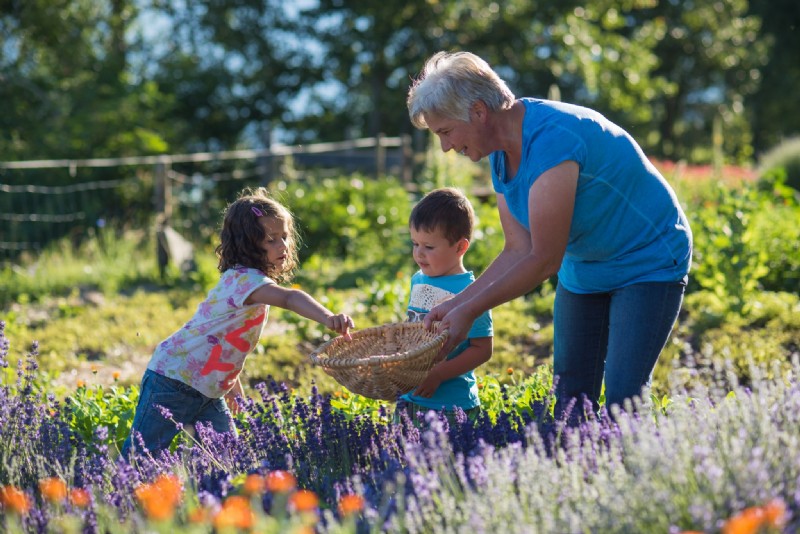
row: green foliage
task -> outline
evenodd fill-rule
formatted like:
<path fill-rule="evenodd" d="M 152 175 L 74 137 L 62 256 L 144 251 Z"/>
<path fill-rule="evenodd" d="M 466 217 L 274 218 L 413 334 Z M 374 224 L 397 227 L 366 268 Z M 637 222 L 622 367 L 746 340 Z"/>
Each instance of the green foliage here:
<path fill-rule="evenodd" d="M 729 309 L 735 313 L 747 313 L 750 300 L 758 288 L 759 280 L 767 274 L 767 251 L 759 246 L 751 221 L 754 213 L 763 207 L 763 199 L 753 188 L 746 186 L 738 190 L 732 190 L 717 182 L 706 201 L 689 214 L 693 234 L 696 238 L 693 262 L 692 282 L 701 288 L 714 292 L 721 299 L 727 302 Z"/>
<path fill-rule="evenodd" d="M 356 175 L 349 177 L 327 178 L 322 179 L 311 177 L 304 183 L 296 181 L 275 183 L 276 196 L 286 204 L 295 215 L 302 233 L 304 247 L 301 252 L 301 262 L 310 256 L 317 254 L 326 257 L 346 258 L 361 261 L 401 265 L 405 259 L 404 235 L 410 209 L 409 195 L 398 181 L 389 178 L 374 179 Z"/>
<path fill-rule="evenodd" d="M 70 428 L 83 438 L 86 443 L 95 446 L 104 445 L 117 452 L 121 450 L 124 441 L 130 432 L 131 427 L 139 394 L 138 387 L 132 386 L 123 388 L 116 386 L 105 388 L 99 385 L 88 386 L 82 384 L 69 398 L 69 404 L 71 411 Z M 108 430 L 107 438 L 103 440 L 98 438 L 96 430 L 104 426 Z"/>
<path fill-rule="evenodd" d="M 759 159 L 759 169 L 760 179 L 773 188 L 785 185 L 793 188 L 796 192 L 800 192 L 800 136 L 784 140 L 763 154 Z M 783 170 L 783 174 L 777 173 L 778 169 Z"/>
<path fill-rule="evenodd" d="M 23 259 L 19 265 L 6 265 L 0 273 L 0 305 L 7 307 L 10 303 L 21 300 L 36 300 L 43 295 L 68 295 L 78 288 L 94 289 L 110 294 L 137 283 L 157 281 L 158 277 L 155 259 L 155 245 L 151 238 L 141 232 L 134 231 L 118 232 L 108 227 L 91 231 L 78 247 L 74 247 L 71 239 L 65 238 L 51 244 L 34 259 Z"/>

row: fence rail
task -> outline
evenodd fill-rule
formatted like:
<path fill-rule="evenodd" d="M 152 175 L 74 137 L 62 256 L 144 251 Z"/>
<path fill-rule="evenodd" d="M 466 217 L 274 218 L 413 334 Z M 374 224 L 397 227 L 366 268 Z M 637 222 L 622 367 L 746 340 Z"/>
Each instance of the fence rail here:
<path fill-rule="evenodd" d="M 180 204 L 202 203 L 190 198 L 191 194 L 212 195 L 215 184 L 229 180 L 255 180 L 266 183 L 279 176 L 279 164 L 290 157 L 302 176 L 302 169 L 337 168 L 377 175 L 393 174 L 409 185 L 413 182 L 414 168 L 420 165 L 420 155 L 414 155 L 411 136 L 391 137 L 380 135 L 376 137 L 303 145 L 276 145 L 262 149 L 107 158 L 63 159 L 17 161 L 0 161 L 0 263 L 15 263 L 22 253 L 35 254 L 49 242 L 70 233 L 81 234 L 88 228 L 102 225 L 120 215 L 113 205 L 125 190 L 139 196 L 138 206 L 150 212 L 159 244 L 158 256 L 162 270 L 169 255 L 160 236 L 174 224 L 188 228 L 196 225 L 198 221 L 178 221 L 172 218 L 193 211 Z M 17 182 L 40 169 L 65 169 L 69 174 L 65 181 L 76 179 L 80 169 L 103 169 L 117 168 L 113 175 L 128 177 L 94 180 L 63 185 L 21 184 L 2 183 L 14 173 Z M 251 160 L 257 163 L 250 168 L 242 168 L 241 160 Z M 152 191 L 149 199 L 140 195 Z M 140 212 L 132 215 L 145 219 Z"/>

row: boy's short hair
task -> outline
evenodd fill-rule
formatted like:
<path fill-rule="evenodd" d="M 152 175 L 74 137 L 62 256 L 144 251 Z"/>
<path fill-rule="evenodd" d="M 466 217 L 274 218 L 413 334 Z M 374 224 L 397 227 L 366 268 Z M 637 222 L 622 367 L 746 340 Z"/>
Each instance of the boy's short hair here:
<path fill-rule="evenodd" d="M 474 227 L 474 210 L 469 200 L 460 190 L 453 188 L 441 188 L 432 191 L 425 195 L 413 208 L 409 218 L 409 226 L 419 230 L 430 232 L 438 230 L 442 232 L 451 245 L 463 238 L 471 241 Z"/>

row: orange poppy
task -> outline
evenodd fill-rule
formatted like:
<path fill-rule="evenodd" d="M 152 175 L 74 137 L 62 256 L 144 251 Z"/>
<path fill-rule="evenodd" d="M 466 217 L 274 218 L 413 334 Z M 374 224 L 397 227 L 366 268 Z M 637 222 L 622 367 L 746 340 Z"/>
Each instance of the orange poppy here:
<path fill-rule="evenodd" d="M 3 507 L 3 508 L 20 515 L 26 515 L 29 511 L 31 506 L 31 502 L 28 496 L 21 490 L 13 486 L 5 486 L 0 489 L 0 503 Z"/>
<path fill-rule="evenodd" d="M 214 527 L 218 529 L 222 529 L 231 527 L 243 529 L 251 529 L 255 521 L 255 516 L 247 499 L 241 496 L 231 496 L 224 501 L 221 509 L 215 516 L 213 520 Z"/>
<path fill-rule="evenodd" d="M 759 507 L 750 507 L 733 516 L 726 521 L 721 530 L 722 534 L 756 534 L 764 522 L 765 516 L 763 510 Z"/>
<path fill-rule="evenodd" d="M 362 496 L 354 494 L 349 494 L 341 496 L 338 505 L 341 516 L 346 516 L 359 513 L 364 509 L 365 502 Z"/>
<path fill-rule="evenodd" d="M 69 493 L 69 499 L 71 503 L 75 506 L 79 508 L 87 508 L 90 503 L 90 493 L 86 489 L 80 488 L 72 488 Z"/>
<path fill-rule="evenodd" d="M 243 487 L 245 493 L 249 495 L 259 494 L 263 492 L 266 486 L 266 481 L 264 476 L 257 474 L 251 474 L 246 477 Z"/>
<path fill-rule="evenodd" d="M 780 499 L 774 499 L 762 506 L 765 517 L 765 521 L 767 525 L 773 528 L 781 528 L 785 525 L 786 519 L 786 504 Z"/>
<path fill-rule="evenodd" d="M 135 489 L 135 494 L 147 516 L 151 519 L 158 520 L 164 520 L 169 519 L 173 516 L 176 505 L 180 502 L 182 490 L 181 483 L 177 476 L 169 474 L 161 474 L 152 484 L 143 484 Z"/>
<path fill-rule="evenodd" d="M 310 512 L 316 510 L 319 505 L 319 499 L 313 491 L 307 490 L 299 490 L 292 494 L 289 501 L 290 506 L 295 510 L 299 512 Z"/>
<path fill-rule="evenodd" d="M 287 471 L 279 470 L 269 472 L 266 478 L 266 486 L 269 491 L 275 493 L 286 492 L 290 491 L 296 487 L 296 479 L 293 474 Z"/>
<path fill-rule="evenodd" d="M 42 496 L 45 500 L 56 503 L 63 502 L 67 496 L 67 485 L 63 480 L 57 477 L 49 477 L 51 478 L 44 479 L 39 482 L 39 488 Z"/>

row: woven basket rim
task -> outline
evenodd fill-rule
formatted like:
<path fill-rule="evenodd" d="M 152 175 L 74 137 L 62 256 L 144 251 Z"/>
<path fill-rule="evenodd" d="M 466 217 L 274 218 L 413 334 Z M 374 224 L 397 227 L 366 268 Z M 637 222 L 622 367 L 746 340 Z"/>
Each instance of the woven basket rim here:
<path fill-rule="evenodd" d="M 360 367 L 380 366 L 389 363 L 411 360 L 425 353 L 437 344 L 443 344 L 449 334 L 446 330 L 439 333 L 424 343 L 417 346 L 412 350 L 404 351 L 389 355 L 377 355 L 361 358 L 356 357 L 346 358 L 335 358 L 321 357 L 330 347 L 349 342 L 340 336 L 328 341 L 316 349 L 310 356 L 313 363 L 327 369 L 344 369 Z M 392 328 L 403 329 L 425 328 L 423 323 L 398 322 L 400 323 L 389 323 L 360 330 L 351 333 L 352 340 L 370 336 L 377 332 Z"/>

